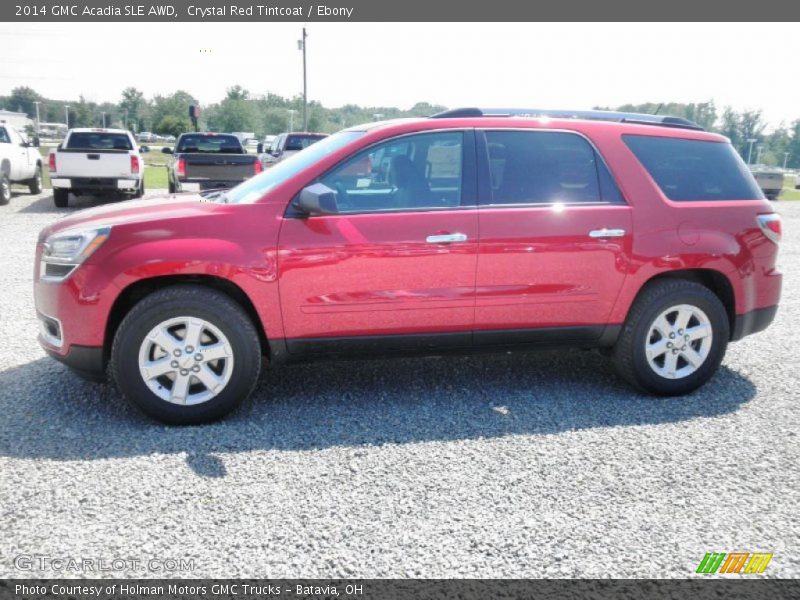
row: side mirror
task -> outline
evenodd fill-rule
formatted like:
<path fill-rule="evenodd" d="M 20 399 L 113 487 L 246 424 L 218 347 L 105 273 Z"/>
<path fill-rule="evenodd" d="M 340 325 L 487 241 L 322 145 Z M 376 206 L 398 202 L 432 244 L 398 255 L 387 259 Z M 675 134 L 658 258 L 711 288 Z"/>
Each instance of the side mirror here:
<path fill-rule="evenodd" d="M 145 145 L 140 147 L 140 152 L 143 153 L 149 153 L 150 151 L 149 147 Z"/>
<path fill-rule="evenodd" d="M 263 152 L 264 150 L 263 143 L 258 142 L 256 149 L 258 154 L 264 153 Z"/>
<path fill-rule="evenodd" d="M 37 148 L 40 147 L 40 139 L 38 136 L 34 136 L 32 139 L 32 146 Z"/>
<path fill-rule="evenodd" d="M 272 152 L 272 156 L 276 158 L 280 157 L 282 153 L 280 150 L 275 150 Z"/>
<path fill-rule="evenodd" d="M 162 147 L 162 153 L 167 154 L 173 154 L 173 149 L 169 147 Z"/>
<path fill-rule="evenodd" d="M 292 203 L 295 208 L 310 216 L 313 215 L 336 214 L 338 212 L 336 200 L 336 191 L 321 183 L 316 183 L 304 188 Z"/>

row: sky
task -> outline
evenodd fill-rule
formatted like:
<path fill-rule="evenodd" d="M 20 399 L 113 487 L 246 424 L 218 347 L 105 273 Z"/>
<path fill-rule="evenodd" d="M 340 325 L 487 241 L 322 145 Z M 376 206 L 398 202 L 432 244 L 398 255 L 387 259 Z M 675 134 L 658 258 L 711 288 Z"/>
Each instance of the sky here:
<path fill-rule="evenodd" d="M 580 109 L 652 101 L 701 102 L 713 99 L 719 108 L 761 109 L 772 126 L 800 118 L 800 71 L 790 55 L 772 49 L 770 39 L 793 39 L 797 34 L 796 23 L 689 24 L 411 23 L 309 23 L 308 30 L 308 97 L 330 108 L 346 104 L 408 108 L 420 100 L 449 107 L 466 106 Z M 0 94 L 7 94 L 16 86 L 25 85 L 52 99 L 73 99 L 82 94 L 90 101 L 118 101 L 123 88 L 134 85 L 149 96 L 185 89 L 206 105 L 224 98 L 226 87 L 238 84 L 258 95 L 270 91 L 287 97 L 302 93 L 302 53 L 297 49 L 302 23 L 58 23 L 20 24 L 0 23 Z"/>

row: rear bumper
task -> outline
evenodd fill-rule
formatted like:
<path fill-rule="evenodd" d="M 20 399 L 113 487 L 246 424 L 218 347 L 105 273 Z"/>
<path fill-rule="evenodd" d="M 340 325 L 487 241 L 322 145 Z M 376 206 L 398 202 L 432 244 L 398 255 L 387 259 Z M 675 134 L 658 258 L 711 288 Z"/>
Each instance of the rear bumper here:
<path fill-rule="evenodd" d="M 753 310 L 741 315 L 736 315 L 733 330 L 731 334 L 731 341 L 738 341 L 744 337 L 764 330 L 771 324 L 775 317 L 778 307 L 772 305 L 771 307 L 761 308 Z"/>
<path fill-rule="evenodd" d="M 140 179 L 130 178 L 95 178 L 73 177 L 56 177 L 51 180 L 52 188 L 69 189 L 76 191 L 124 191 L 133 192 L 137 190 L 140 183 Z"/>
<path fill-rule="evenodd" d="M 231 180 L 219 180 L 197 179 L 185 179 L 177 181 L 177 191 L 197 192 L 214 189 L 229 189 L 234 187 L 245 181 L 245 179 Z"/>
<path fill-rule="evenodd" d="M 96 347 L 72 345 L 65 354 L 60 354 L 49 347 L 46 343 L 42 343 L 42 346 L 49 355 L 67 366 L 77 374 L 85 379 L 92 381 L 106 381 L 104 354 L 103 356 L 103 347 Z"/>

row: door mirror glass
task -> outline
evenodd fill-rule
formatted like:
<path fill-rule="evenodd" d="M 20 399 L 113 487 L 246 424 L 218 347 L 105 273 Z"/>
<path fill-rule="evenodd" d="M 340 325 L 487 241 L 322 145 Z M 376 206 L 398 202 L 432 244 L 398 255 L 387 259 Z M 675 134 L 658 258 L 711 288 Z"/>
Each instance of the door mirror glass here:
<path fill-rule="evenodd" d="M 302 190 L 293 203 L 295 208 L 308 215 L 337 214 L 336 191 L 321 183 L 317 183 L 306 187 Z"/>

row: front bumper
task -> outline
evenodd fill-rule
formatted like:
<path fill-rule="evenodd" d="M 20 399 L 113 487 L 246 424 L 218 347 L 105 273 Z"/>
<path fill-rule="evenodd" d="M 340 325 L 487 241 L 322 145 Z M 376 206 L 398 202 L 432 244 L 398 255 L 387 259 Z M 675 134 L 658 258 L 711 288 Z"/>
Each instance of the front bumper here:
<path fill-rule="evenodd" d="M 65 354 L 60 354 L 45 343 L 40 336 L 40 343 L 46 352 L 52 357 L 69 367 L 70 369 L 83 378 L 91 381 L 102 382 L 106 380 L 106 374 L 104 353 L 102 347 L 82 346 L 72 345 Z"/>

